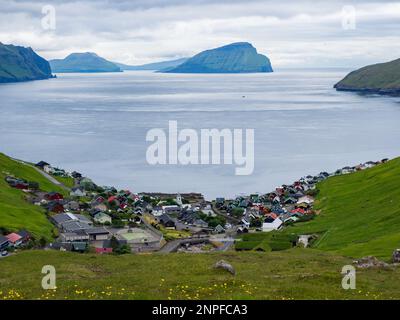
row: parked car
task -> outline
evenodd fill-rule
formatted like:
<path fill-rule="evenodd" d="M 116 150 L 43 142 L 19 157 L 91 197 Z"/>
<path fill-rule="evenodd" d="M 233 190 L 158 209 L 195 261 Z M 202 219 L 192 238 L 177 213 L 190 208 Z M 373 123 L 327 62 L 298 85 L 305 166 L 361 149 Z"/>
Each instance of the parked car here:
<path fill-rule="evenodd" d="M 2 253 L 1 251 L 1 256 L 4 257 L 8 255 L 8 252 L 7 251 L 3 251 Z"/>

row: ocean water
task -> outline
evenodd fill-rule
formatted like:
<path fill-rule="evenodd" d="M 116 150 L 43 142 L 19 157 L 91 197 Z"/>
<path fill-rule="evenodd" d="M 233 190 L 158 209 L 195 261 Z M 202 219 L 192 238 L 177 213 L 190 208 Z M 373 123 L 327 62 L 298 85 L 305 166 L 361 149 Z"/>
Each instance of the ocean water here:
<path fill-rule="evenodd" d="M 400 156 L 400 99 L 336 91 L 331 87 L 346 74 L 349 70 L 280 70 L 271 74 L 218 74 L 214 75 L 166 74 L 134 71 L 110 74 L 60 74 L 57 79 L 0 85 L 0 151 L 17 158 L 35 162 L 42 160 L 66 169 L 79 171 L 101 185 L 112 185 L 134 191 L 201 192 L 209 199 L 218 196 L 232 196 L 257 192 L 268 192 L 278 185 L 291 182 L 300 177 L 367 161 Z M 235 176 L 235 165 L 149 165 L 146 160 L 146 150 L 150 143 L 145 140 L 147 131 L 153 128 L 168 128 L 168 120 L 178 121 L 178 129 L 189 128 L 197 130 L 210 128 L 255 129 L 255 166 L 253 174 L 246 176 Z"/>

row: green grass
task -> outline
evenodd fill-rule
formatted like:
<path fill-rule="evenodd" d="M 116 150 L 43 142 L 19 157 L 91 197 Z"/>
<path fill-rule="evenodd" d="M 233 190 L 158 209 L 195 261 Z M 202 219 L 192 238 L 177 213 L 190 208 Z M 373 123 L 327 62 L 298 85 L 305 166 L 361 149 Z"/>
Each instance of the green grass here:
<path fill-rule="evenodd" d="M 53 227 L 46 217 L 42 208 L 28 203 L 24 198 L 24 193 L 20 190 L 10 187 L 4 179 L 8 174 L 31 181 L 38 182 L 42 190 L 47 191 L 57 191 L 62 192 L 62 189 L 54 185 L 45 178 L 33 168 L 29 166 L 13 160 L 1 153 L 0 154 L 0 227 L 10 231 L 17 231 L 21 229 L 25 229 L 32 233 L 37 238 L 44 237 L 50 240 Z"/>
<path fill-rule="evenodd" d="M 243 241 L 237 241 L 235 244 L 235 250 L 249 250 L 266 251 L 264 252 L 272 251 L 276 251 L 285 250 L 289 249 L 293 247 L 292 243 L 296 241 L 297 236 L 287 233 L 283 233 L 279 231 L 275 231 L 271 232 L 261 232 L 244 234 L 239 238 Z"/>
<path fill-rule="evenodd" d="M 74 178 L 70 177 L 67 177 L 53 176 L 54 178 L 65 186 L 69 188 L 73 188 L 75 185 L 75 183 Z"/>
<path fill-rule="evenodd" d="M 326 180 L 318 185 L 319 191 L 315 207 L 322 213 L 310 222 L 300 223 L 286 229 L 285 233 L 307 234 L 314 233 L 319 234 L 319 238 L 315 241 L 314 245 L 317 249 L 332 251 L 354 257 L 359 257 L 367 255 L 372 255 L 385 259 L 389 259 L 394 249 L 400 248 L 400 157 L 379 166 L 352 174 L 333 177 Z"/>
<path fill-rule="evenodd" d="M 400 285 L 396 280 L 400 275 L 400 268 L 388 270 L 358 270 L 357 275 L 357 290 L 344 290 L 341 286 L 342 277 L 341 270 L 344 265 L 351 263 L 350 259 L 324 252 L 308 249 L 296 249 L 269 253 L 245 252 L 194 254 L 146 254 L 140 255 L 106 256 L 68 253 L 55 251 L 26 251 L 1 260 L 0 287 L 0 299 L 10 298 L 37 299 L 204 299 L 400 299 Z M 44 291 L 41 287 L 42 274 L 41 270 L 44 265 L 54 265 L 57 273 L 57 289 Z M 213 269 L 213 265 L 220 259 L 224 259 L 236 268 L 236 276 L 231 275 L 225 271 Z"/>

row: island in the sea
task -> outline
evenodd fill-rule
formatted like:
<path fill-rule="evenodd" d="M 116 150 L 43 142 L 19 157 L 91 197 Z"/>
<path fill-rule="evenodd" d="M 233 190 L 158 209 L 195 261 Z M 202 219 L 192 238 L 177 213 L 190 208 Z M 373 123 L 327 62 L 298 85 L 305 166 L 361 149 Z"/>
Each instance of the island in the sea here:
<path fill-rule="evenodd" d="M 122 72 L 121 68 L 114 63 L 103 58 L 92 52 L 86 52 L 82 53 L 73 53 L 69 55 L 63 59 L 58 59 L 50 60 L 50 65 L 53 72 L 58 73 L 85 73 L 108 72 Z"/>
<path fill-rule="evenodd" d="M 0 83 L 17 82 L 36 80 L 48 79 L 53 77 L 49 63 L 43 58 L 36 54 L 30 47 L 28 48 L 20 46 L 7 45 L 0 42 Z"/>
<path fill-rule="evenodd" d="M 400 59 L 389 62 L 371 65 L 359 69 L 352 72 L 334 86 L 338 91 L 350 91 L 381 94 L 398 95 L 400 94 Z"/>
<path fill-rule="evenodd" d="M 162 72 L 175 73 L 243 73 L 266 72 L 273 72 L 270 61 L 266 56 L 258 53 L 256 49 L 249 42 L 238 42 L 213 49 L 204 51 L 197 54 L 183 63 L 176 67 Z"/>
<path fill-rule="evenodd" d="M 190 58 L 180 58 L 178 59 L 168 60 L 139 65 L 129 65 L 121 63 L 115 63 L 117 66 L 121 68 L 121 70 L 125 71 L 142 71 L 147 70 L 152 71 L 150 70 L 161 71 L 165 71 L 176 67 L 187 61 Z"/>

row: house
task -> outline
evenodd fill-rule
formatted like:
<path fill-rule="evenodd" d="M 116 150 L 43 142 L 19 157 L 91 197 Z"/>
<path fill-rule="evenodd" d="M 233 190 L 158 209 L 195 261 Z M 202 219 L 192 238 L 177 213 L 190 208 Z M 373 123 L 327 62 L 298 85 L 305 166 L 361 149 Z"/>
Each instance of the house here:
<path fill-rule="evenodd" d="M 37 163 L 36 162 L 35 166 L 45 171 L 45 169 L 46 167 L 48 171 L 49 168 L 51 168 L 50 164 L 44 161 L 41 161 Z"/>
<path fill-rule="evenodd" d="M 341 174 L 348 174 L 354 172 L 354 169 L 348 166 L 345 167 L 341 169 Z"/>
<path fill-rule="evenodd" d="M 162 206 L 163 212 L 165 214 L 178 213 L 182 210 L 181 209 L 179 206 L 175 205 L 165 205 L 167 206 Z"/>
<path fill-rule="evenodd" d="M 284 204 L 295 204 L 297 201 L 297 199 L 293 197 L 289 197 L 284 200 Z"/>
<path fill-rule="evenodd" d="M 80 214 L 70 214 L 73 215 L 79 222 L 87 224 L 91 226 L 93 225 L 93 222 L 89 218 L 84 215 Z"/>
<path fill-rule="evenodd" d="M 99 203 L 101 204 L 98 204 L 94 206 L 93 205 L 93 209 L 100 211 L 104 211 L 103 212 L 107 210 L 107 206 L 103 203 Z"/>
<path fill-rule="evenodd" d="M 29 232 L 25 230 L 22 230 L 17 233 L 21 238 L 21 241 L 24 242 L 26 242 L 30 240 L 31 238 L 31 234 Z"/>
<path fill-rule="evenodd" d="M 88 246 L 86 242 L 73 242 L 71 243 L 72 247 L 72 251 L 79 252 L 83 253 L 84 252 L 86 251 Z"/>
<path fill-rule="evenodd" d="M 100 240 L 107 240 L 109 236 L 109 232 L 103 227 L 99 228 L 93 228 L 85 230 L 86 232 L 89 236 L 89 240 L 95 241 Z"/>
<path fill-rule="evenodd" d="M 239 226 L 237 229 L 237 233 L 239 234 L 244 233 L 248 233 L 249 231 L 249 229 L 247 227 L 243 226 Z"/>
<path fill-rule="evenodd" d="M 51 217 L 51 219 L 56 225 L 58 227 L 63 230 L 67 232 L 74 232 L 78 230 L 91 228 L 93 224 L 91 220 L 85 216 L 80 214 L 64 213 L 63 213 L 55 215 Z"/>
<path fill-rule="evenodd" d="M 10 245 L 16 247 L 22 244 L 22 237 L 16 233 L 12 233 L 7 235 L 6 236 L 6 237 L 9 241 Z"/>
<path fill-rule="evenodd" d="M 251 227 L 250 226 L 250 222 L 248 221 L 244 218 L 241 220 L 242 225 L 246 227 L 247 228 Z"/>
<path fill-rule="evenodd" d="M 95 252 L 98 254 L 109 254 L 113 252 L 113 247 L 112 249 L 111 241 L 109 240 L 104 240 L 101 244 L 100 246 L 95 248 Z"/>
<path fill-rule="evenodd" d="M 53 200 L 51 201 L 58 200 L 63 200 L 63 195 L 57 192 L 50 192 L 46 194 L 44 195 L 46 196 L 44 196 L 46 200 Z"/>
<path fill-rule="evenodd" d="M 112 218 L 108 215 L 103 212 L 98 212 L 94 217 L 94 221 L 97 223 L 103 224 L 108 223 L 112 224 Z"/>
<path fill-rule="evenodd" d="M 73 171 L 71 174 L 72 177 L 76 179 L 78 179 L 82 178 L 82 174 L 78 173 L 80 172 Z"/>
<path fill-rule="evenodd" d="M 159 218 L 158 217 L 159 221 L 164 227 L 169 228 L 175 229 L 175 223 L 167 214 L 162 214 Z"/>
<path fill-rule="evenodd" d="M 84 189 L 83 188 L 75 187 L 77 188 L 72 188 L 70 192 L 70 196 L 77 197 L 82 197 L 86 196 L 86 193 Z"/>
<path fill-rule="evenodd" d="M 201 219 L 195 219 L 193 223 L 193 225 L 199 227 L 204 228 L 208 228 L 208 223 Z"/>
<path fill-rule="evenodd" d="M 57 213 L 61 213 L 64 212 L 64 205 L 57 201 L 50 201 L 46 206 L 47 210 L 51 212 Z"/>
<path fill-rule="evenodd" d="M 60 237 L 63 242 L 70 242 L 85 241 L 89 241 L 89 235 L 83 230 L 79 230 L 75 232 L 68 232 L 62 233 L 61 232 Z"/>
<path fill-rule="evenodd" d="M 80 209 L 80 206 L 78 202 L 76 201 L 69 201 L 68 203 L 64 205 L 64 208 L 68 210 L 77 211 Z"/>
<path fill-rule="evenodd" d="M 225 231 L 225 230 L 220 224 L 216 226 L 214 230 L 216 233 L 224 233 Z"/>
<path fill-rule="evenodd" d="M 312 196 L 305 195 L 307 196 L 300 197 L 297 202 L 297 204 L 305 203 L 309 205 L 312 205 L 314 202 L 314 198 L 310 197 Z"/>
<path fill-rule="evenodd" d="M 262 231 L 265 232 L 269 232 L 274 230 L 278 230 L 282 225 L 283 223 L 281 219 L 277 218 L 271 222 L 264 222 L 262 225 Z"/>
<path fill-rule="evenodd" d="M 80 222 L 76 220 L 72 220 L 65 222 L 62 224 L 62 228 L 64 232 L 77 232 L 81 230 L 86 230 L 91 228 L 91 225 Z"/>
<path fill-rule="evenodd" d="M 10 242 L 8 238 L 3 236 L 0 236 L 0 251 L 6 250 L 10 245 Z"/>

